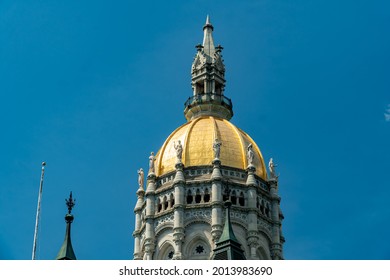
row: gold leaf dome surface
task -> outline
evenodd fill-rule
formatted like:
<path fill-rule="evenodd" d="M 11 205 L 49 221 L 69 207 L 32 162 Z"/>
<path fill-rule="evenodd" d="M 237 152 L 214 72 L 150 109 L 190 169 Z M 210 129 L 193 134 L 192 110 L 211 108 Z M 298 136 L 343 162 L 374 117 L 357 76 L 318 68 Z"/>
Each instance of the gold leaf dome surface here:
<path fill-rule="evenodd" d="M 256 168 L 256 174 L 266 180 L 266 171 L 262 155 L 258 147 L 251 137 L 228 121 L 228 120 L 211 116 L 202 116 L 186 123 L 172 132 L 156 155 L 156 175 L 160 176 L 175 170 L 175 164 L 177 160 L 174 142 L 181 141 L 183 147 L 182 162 L 185 167 L 211 165 L 214 158 L 213 145 L 215 139 L 218 139 L 222 144 L 220 152 L 220 159 L 222 166 L 226 166 L 245 170 L 248 165 L 246 154 L 248 145 L 251 143 L 253 147 L 254 157 L 253 164 Z"/>

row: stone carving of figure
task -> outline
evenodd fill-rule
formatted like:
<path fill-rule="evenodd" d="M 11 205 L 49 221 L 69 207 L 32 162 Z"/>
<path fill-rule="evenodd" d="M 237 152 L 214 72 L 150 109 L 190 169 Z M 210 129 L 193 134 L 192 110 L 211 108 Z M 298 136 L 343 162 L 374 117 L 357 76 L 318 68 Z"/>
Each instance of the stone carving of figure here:
<path fill-rule="evenodd" d="M 253 148 L 251 143 L 250 143 L 247 148 L 247 155 L 248 165 L 252 165 L 253 164 L 254 156 Z"/>
<path fill-rule="evenodd" d="M 138 183 L 140 188 L 143 188 L 144 184 L 144 172 L 142 168 L 139 168 L 141 169 L 137 171 L 138 173 Z"/>
<path fill-rule="evenodd" d="M 269 165 L 268 163 L 270 173 L 270 177 L 273 178 L 277 178 L 276 172 L 275 171 L 275 167 L 277 167 L 277 164 L 274 164 L 273 159 L 274 158 L 270 158 Z"/>
<path fill-rule="evenodd" d="M 214 157 L 215 159 L 219 159 L 220 155 L 220 148 L 222 144 L 218 139 L 215 139 L 213 145 Z"/>
<path fill-rule="evenodd" d="M 151 154 L 149 158 L 149 173 L 153 173 L 155 172 L 155 168 L 154 161 L 156 160 L 154 154 L 154 152 L 151 152 Z"/>
<path fill-rule="evenodd" d="M 182 158 L 183 146 L 182 148 L 181 142 L 179 139 L 177 145 L 174 141 L 174 149 L 175 147 L 178 162 L 181 162 Z"/>

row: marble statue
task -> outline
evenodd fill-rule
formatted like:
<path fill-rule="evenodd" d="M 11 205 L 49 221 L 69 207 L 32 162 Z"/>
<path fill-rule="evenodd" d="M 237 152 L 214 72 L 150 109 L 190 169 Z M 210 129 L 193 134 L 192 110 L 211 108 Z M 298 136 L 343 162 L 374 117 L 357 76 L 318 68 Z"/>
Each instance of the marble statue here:
<path fill-rule="evenodd" d="M 142 168 L 141 168 L 137 171 L 138 173 L 138 180 L 139 188 L 143 188 L 144 184 L 144 172 Z"/>
<path fill-rule="evenodd" d="M 248 165 L 252 165 L 253 164 L 254 156 L 253 148 L 251 143 L 250 143 L 247 148 L 247 155 Z"/>
<path fill-rule="evenodd" d="M 151 154 L 149 158 L 149 173 L 154 173 L 155 171 L 155 166 L 154 162 L 156 159 L 154 155 L 154 152 L 151 152 Z"/>
<path fill-rule="evenodd" d="M 174 149 L 175 147 L 178 162 L 181 162 L 182 158 L 183 146 L 182 148 L 181 142 L 179 139 L 177 145 L 174 141 Z"/>
<path fill-rule="evenodd" d="M 219 159 L 220 155 L 220 148 L 222 144 L 218 139 L 215 139 L 213 145 L 214 157 L 215 159 Z"/>
<path fill-rule="evenodd" d="M 275 167 L 277 167 L 277 164 L 274 164 L 273 159 L 274 158 L 270 158 L 269 164 L 268 165 L 270 173 L 270 177 L 272 178 L 276 178 L 279 176 L 277 176 L 275 171 Z"/>

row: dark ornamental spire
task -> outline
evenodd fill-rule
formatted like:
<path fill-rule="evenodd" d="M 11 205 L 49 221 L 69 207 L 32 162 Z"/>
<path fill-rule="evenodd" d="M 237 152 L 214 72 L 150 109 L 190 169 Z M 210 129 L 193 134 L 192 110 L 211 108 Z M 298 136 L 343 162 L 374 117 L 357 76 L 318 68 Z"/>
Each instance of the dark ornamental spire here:
<path fill-rule="evenodd" d="M 241 249 L 241 245 L 237 239 L 235 235 L 231 224 L 230 215 L 230 208 L 232 203 L 229 201 L 225 202 L 226 209 L 225 220 L 225 224 L 220 238 L 216 244 L 216 248 L 214 249 L 214 253 L 212 258 L 215 260 L 246 260 L 244 253 L 245 252 Z"/>
<path fill-rule="evenodd" d="M 68 209 L 68 213 L 65 215 L 66 227 L 66 231 L 64 241 L 62 245 L 56 258 L 58 260 L 76 260 L 76 257 L 72 246 L 71 239 L 71 223 L 73 222 L 74 218 L 71 212 L 75 204 L 75 201 L 72 196 L 72 192 L 70 192 L 70 194 L 69 199 L 66 199 L 66 204 Z"/>

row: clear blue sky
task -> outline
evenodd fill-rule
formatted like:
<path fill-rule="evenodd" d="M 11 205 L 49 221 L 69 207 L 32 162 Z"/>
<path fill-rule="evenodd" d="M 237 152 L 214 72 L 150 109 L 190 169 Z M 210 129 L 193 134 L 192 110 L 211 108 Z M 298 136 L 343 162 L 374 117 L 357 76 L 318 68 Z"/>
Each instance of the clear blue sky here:
<path fill-rule="evenodd" d="M 390 103 L 390 1 L 340 1 L 336 0 L 298 1 L 106 1 L 2 0 L 0 4 L 0 251 L 0 259 L 30 259 L 31 255 L 41 163 L 47 161 L 43 198 L 38 259 L 54 259 L 61 245 L 65 231 L 65 199 L 72 190 L 76 202 L 72 232 L 73 244 L 78 259 L 131 259 L 133 251 L 134 208 L 137 188 L 137 168 L 146 169 L 150 152 L 158 150 L 166 138 L 175 128 L 184 123 L 183 104 L 191 94 L 190 69 L 196 50 L 194 46 L 202 42 L 202 28 L 208 13 L 214 26 L 214 42 L 223 46 L 227 82 L 225 94 L 233 100 L 235 113 L 232 122 L 245 131 L 256 141 L 267 161 L 272 156 L 277 163 L 280 180 L 281 205 L 284 215 L 285 255 L 286 259 L 390 259 L 390 208 L 388 202 L 390 195 L 390 121 L 386 121 L 385 113 Z"/>

